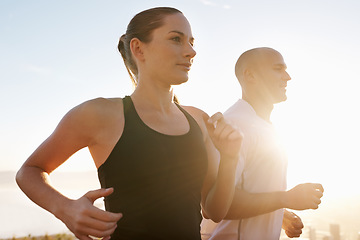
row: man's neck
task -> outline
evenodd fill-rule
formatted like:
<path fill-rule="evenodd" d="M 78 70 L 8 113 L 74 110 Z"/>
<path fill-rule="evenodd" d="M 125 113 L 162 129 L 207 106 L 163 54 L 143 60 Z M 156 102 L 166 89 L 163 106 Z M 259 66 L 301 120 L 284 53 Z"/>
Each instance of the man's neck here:
<path fill-rule="evenodd" d="M 249 103 L 253 108 L 258 116 L 268 122 L 271 122 L 270 119 L 271 114 L 274 107 L 274 105 L 265 101 L 262 101 L 262 98 L 261 100 L 248 98 L 243 96 L 242 99 Z"/>

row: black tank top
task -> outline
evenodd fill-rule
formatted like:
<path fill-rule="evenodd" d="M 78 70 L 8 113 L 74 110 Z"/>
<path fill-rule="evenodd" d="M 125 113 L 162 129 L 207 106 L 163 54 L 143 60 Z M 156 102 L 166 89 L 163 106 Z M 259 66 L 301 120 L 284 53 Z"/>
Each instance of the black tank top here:
<path fill-rule="evenodd" d="M 207 169 L 207 155 L 200 127 L 192 117 L 183 109 L 177 105 L 186 117 L 190 126 L 189 132 L 178 136 L 162 134 L 148 127 L 139 117 L 130 97 L 126 96 L 123 100 L 125 123 L 122 135 L 104 164 L 99 167 L 98 175 L 102 188 L 114 187 L 114 193 L 104 199 L 106 210 L 112 212 L 120 212 L 124 215 L 118 222 L 118 226 L 113 234 L 111 239 L 148 239 L 165 240 L 173 239 L 200 240 L 200 224 L 202 219 L 200 206 L 202 185 Z"/>

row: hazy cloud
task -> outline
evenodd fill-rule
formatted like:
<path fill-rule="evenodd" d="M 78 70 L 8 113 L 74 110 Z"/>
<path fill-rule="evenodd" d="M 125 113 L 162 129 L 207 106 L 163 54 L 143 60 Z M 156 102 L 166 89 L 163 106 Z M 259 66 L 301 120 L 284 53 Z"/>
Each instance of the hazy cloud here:
<path fill-rule="evenodd" d="M 37 66 L 32 64 L 28 64 L 24 66 L 25 71 L 26 71 L 40 75 L 47 75 L 51 73 L 51 70 L 47 68 L 39 66 Z"/>
<path fill-rule="evenodd" d="M 204 5 L 217 6 L 217 4 L 211 1 L 207 0 L 200 0 Z"/>
<path fill-rule="evenodd" d="M 230 9 L 231 7 L 231 6 L 227 4 L 223 5 L 217 4 L 216 2 L 207 0 L 200 0 L 201 3 L 208 6 L 220 7 L 226 9 Z"/>

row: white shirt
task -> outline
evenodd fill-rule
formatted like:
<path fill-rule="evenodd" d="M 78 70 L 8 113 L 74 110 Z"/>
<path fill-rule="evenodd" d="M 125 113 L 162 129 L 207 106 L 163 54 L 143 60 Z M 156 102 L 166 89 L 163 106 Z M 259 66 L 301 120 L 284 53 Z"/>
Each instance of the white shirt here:
<path fill-rule="evenodd" d="M 226 120 L 242 131 L 244 135 L 236 176 L 236 186 L 250 193 L 259 193 L 279 191 L 286 191 L 287 156 L 282 147 L 272 124 L 259 117 L 256 113 L 252 106 L 245 101 L 240 99 L 224 113 Z M 283 208 L 273 212 L 246 219 L 238 220 L 223 220 L 217 224 L 210 220 L 204 219 L 201 226 L 202 239 L 219 240 L 278 240 L 280 236 L 283 216 Z"/>

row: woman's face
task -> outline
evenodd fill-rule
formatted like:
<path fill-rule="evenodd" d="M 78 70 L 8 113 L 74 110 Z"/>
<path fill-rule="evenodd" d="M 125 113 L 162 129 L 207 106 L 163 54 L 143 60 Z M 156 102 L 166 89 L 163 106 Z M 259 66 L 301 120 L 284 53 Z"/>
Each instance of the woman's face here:
<path fill-rule="evenodd" d="M 188 80 L 188 72 L 190 69 L 193 59 L 196 54 L 195 50 L 193 48 L 194 39 L 192 35 L 191 28 L 189 23 L 183 14 L 179 13 L 166 16 L 163 20 L 164 21 L 164 25 L 156 29 L 152 33 L 152 40 L 148 43 L 144 45 L 143 50 L 144 58 L 142 72 L 139 72 L 139 78 L 143 75 L 149 77 L 154 81 L 160 81 L 160 83 L 167 85 L 175 85 L 183 83 Z"/>

